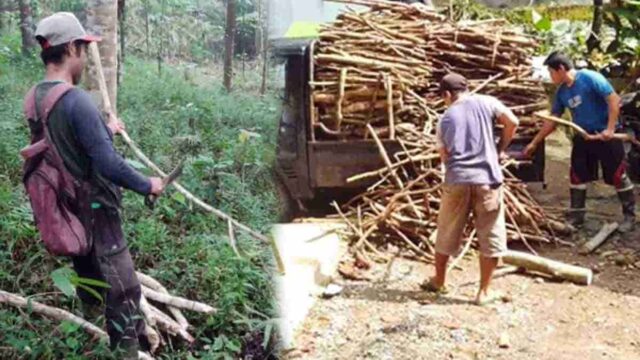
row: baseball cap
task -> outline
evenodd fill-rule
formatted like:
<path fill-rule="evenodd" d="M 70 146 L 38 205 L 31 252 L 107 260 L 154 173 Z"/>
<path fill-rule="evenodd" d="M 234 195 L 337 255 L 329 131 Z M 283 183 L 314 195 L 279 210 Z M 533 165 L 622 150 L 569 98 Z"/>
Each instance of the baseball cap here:
<path fill-rule="evenodd" d="M 43 49 L 71 42 L 77 40 L 83 40 L 88 42 L 101 41 L 100 37 L 87 34 L 84 28 L 74 14 L 69 12 L 58 12 L 41 20 L 37 26 L 35 36 L 39 41 Z"/>
<path fill-rule="evenodd" d="M 459 74 L 455 73 L 449 73 L 442 78 L 440 82 L 440 92 L 442 93 L 446 91 L 455 92 L 465 91 L 468 90 L 468 84 L 467 79 L 463 76 Z"/>

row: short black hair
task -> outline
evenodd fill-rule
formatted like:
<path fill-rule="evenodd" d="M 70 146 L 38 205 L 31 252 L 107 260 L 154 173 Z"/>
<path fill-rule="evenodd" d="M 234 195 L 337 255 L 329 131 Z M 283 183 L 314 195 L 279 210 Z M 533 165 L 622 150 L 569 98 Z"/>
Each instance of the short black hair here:
<path fill-rule="evenodd" d="M 574 68 L 573 62 L 568 56 L 563 53 L 559 51 L 553 51 L 546 59 L 543 64 L 552 68 L 555 70 L 559 70 L 561 65 L 565 70 L 570 70 Z"/>
<path fill-rule="evenodd" d="M 65 43 L 59 45 L 47 47 L 48 48 L 42 50 L 40 56 L 42 60 L 45 65 L 52 64 L 60 64 L 64 61 L 64 56 L 68 53 L 67 48 L 69 43 Z M 76 40 L 72 42 L 76 49 L 76 51 L 80 51 L 80 48 L 88 43 L 83 40 Z M 41 47 L 47 42 L 43 38 L 39 37 L 37 39 L 40 43 Z"/>

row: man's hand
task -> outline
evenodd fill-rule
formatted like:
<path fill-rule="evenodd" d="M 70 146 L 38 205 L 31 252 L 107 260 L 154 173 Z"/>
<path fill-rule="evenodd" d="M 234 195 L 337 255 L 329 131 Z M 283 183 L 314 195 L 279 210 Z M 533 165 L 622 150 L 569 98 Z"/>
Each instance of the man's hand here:
<path fill-rule="evenodd" d="M 164 183 L 162 179 L 158 177 L 152 177 L 149 179 L 151 183 L 151 193 L 155 195 L 160 195 L 164 190 Z"/>
<path fill-rule="evenodd" d="M 506 153 L 507 152 L 501 151 L 499 154 L 499 162 L 501 165 L 506 163 L 510 158 Z"/>
<path fill-rule="evenodd" d="M 602 140 L 607 141 L 612 139 L 614 135 L 614 130 L 608 128 L 601 132 L 601 136 Z"/>
<path fill-rule="evenodd" d="M 523 153 L 526 157 L 531 158 L 535 152 L 536 148 L 537 148 L 537 144 L 536 144 L 532 141 L 527 145 L 523 151 Z"/>
<path fill-rule="evenodd" d="M 115 135 L 125 131 L 125 124 L 119 119 L 113 115 L 109 113 L 109 120 L 107 124 L 108 127 L 114 136 Z"/>

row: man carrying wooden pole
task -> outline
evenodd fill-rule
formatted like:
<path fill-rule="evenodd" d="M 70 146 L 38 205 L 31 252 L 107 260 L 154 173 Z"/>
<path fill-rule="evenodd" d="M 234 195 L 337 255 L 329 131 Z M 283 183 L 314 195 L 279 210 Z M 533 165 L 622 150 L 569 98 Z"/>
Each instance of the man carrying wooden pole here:
<path fill-rule="evenodd" d="M 482 95 L 469 94 L 467 80 L 461 75 L 452 73 L 445 76 L 440 83 L 440 90 L 448 107 L 438 125 L 438 147 L 442 161 L 446 168 L 439 214 L 436 244 L 436 276 L 422 285 L 426 291 L 444 292 L 448 259 L 460 252 L 464 230 L 470 214 L 474 213 L 475 227 L 481 253 L 480 260 L 481 282 L 475 301 L 479 306 L 496 298 L 489 294 L 489 285 L 498 260 L 507 251 L 506 238 L 505 207 L 503 197 L 503 175 L 499 162 L 513 137 L 519 121 L 507 107 L 494 97 Z M 498 146 L 496 147 L 493 131 L 495 120 L 504 126 Z"/>
<path fill-rule="evenodd" d="M 550 113 L 556 117 L 561 117 L 567 107 L 570 110 L 573 122 L 586 131 L 589 136 L 578 134 L 573 138 L 570 173 L 570 199 L 569 222 L 577 227 L 583 226 L 586 212 L 586 196 L 587 184 L 599 179 L 599 169 L 601 167 L 605 183 L 615 187 L 622 206 L 623 220 L 617 230 L 623 233 L 631 231 L 635 225 L 635 197 L 632 184 L 626 173 L 626 163 L 623 142 L 615 133 L 617 127 L 620 108 L 620 98 L 611 85 L 601 74 L 590 70 L 575 70 L 572 61 L 565 55 L 559 52 L 552 52 L 545 61 L 553 82 L 559 86 Z M 556 129 L 558 123 L 547 120 L 541 130 L 525 149 L 525 154 L 531 156 L 539 144 Z"/>
<path fill-rule="evenodd" d="M 116 120 L 105 124 L 99 111 L 86 92 L 75 87 L 80 81 L 86 63 L 87 45 L 101 39 L 87 34 L 77 18 L 72 13 L 60 12 L 45 18 L 37 26 L 36 37 L 42 49 L 41 57 L 45 67 L 45 78 L 35 86 L 26 97 L 25 106 L 34 145 L 46 136 L 52 144 L 61 160 L 57 168 L 58 173 L 69 173 L 74 183 L 86 183 L 87 191 L 77 192 L 78 209 L 86 209 L 87 223 L 83 226 L 90 240 L 87 251 L 69 253 L 78 276 L 102 281 L 108 284 L 108 290 L 96 286 L 94 295 L 78 287 L 77 294 L 87 309 L 98 309 L 104 302 L 107 333 L 112 347 L 123 352 L 122 359 L 138 359 L 138 349 L 147 347 L 144 322 L 140 313 L 141 288 L 122 228 L 119 210 L 121 206 L 121 186 L 143 195 L 160 195 L 165 187 L 162 179 L 155 177 L 149 178 L 132 169 L 115 150 L 112 141 L 113 135 L 123 130 L 123 124 Z M 37 166 L 44 158 L 34 158 L 25 166 L 26 170 Z M 61 226 L 56 223 L 50 223 L 47 230 Z M 56 239 L 61 242 L 66 239 Z"/>

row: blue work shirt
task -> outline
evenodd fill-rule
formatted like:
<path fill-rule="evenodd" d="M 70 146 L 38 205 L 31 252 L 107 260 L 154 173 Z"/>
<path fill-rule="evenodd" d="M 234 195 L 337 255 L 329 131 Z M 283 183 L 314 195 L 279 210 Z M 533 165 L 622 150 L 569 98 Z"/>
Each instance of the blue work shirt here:
<path fill-rule="evenodd" d="M 609 110 L 607 97 L 614 92 L 614 89 L 604 76 L 597 72 L 585 69 L 577 71 L 574 84 L 570 87 L 563 83 L 558 89 L 552 107 L 552 114 L 561 117 L 567 107 L 571 111 L 572 121 L 589 133 L 593 134 L 601 132 L 607 128 Z"/>

